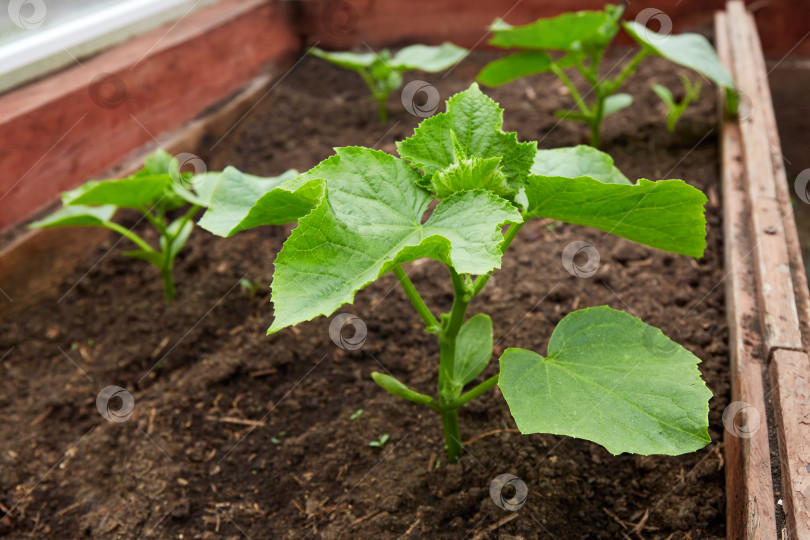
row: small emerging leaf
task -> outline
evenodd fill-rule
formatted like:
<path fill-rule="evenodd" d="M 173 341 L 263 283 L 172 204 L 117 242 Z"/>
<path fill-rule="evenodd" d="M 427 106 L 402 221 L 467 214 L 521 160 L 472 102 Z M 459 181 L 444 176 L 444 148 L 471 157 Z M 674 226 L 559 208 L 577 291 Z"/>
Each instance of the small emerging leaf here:
<path fill-rule="evenodd" d="M 430 396 L 413 391 L 405 385 L 393 377 L 388 375 L 377 372 L 374 372 L 370 375 L 377 384 L 390 393 L 396 396 L 419 404 L 432 406 L 435 405 L 434 399 Z"/>
<path fill-rule="evenodd" d="M 600 444 L 613 454 L 628 452 L 644 455 L 655 454 L 677 455 L 697 450 L 710 442 L 708 431 L 708 402 L 713 394 L 705 385 L 696 366 L 701 361 L 681 346 L 671 341 L 658 330 L 623 312 L 602 306 L 571 312 L 559 322 L 550 339 L 546 358 L 532 351 L 510 348 L 500 357 L 499 385 L 521 433 L 549 433 L 586 439 Z"/>
<path fill-rule="evenodd" d="M 633 101 L 633 97 L 631 95 L 624 93 L 617 93 L 607 97 L 604 102 L 604 106 L 603 115 L 606 116 L 613 114 L 631 105 Z"/>
<path fill-rule="evenodd" d="M 473 381 L 487 366 L 492 355 L 493 341 L 492 319 L 486 314 L 478 313 L 466 321 L 459 331 L 456 342 L 453 376 L 451 382 L 453 387 L 454 395 L 458 395 L 465 385 Z"/>
<path fill-rule="evenodd" d="M 457 192 L 479 189 L 483 189 L 501 196 L 509 195 L 511 191 L 501 170 L 500 165 L 501 158 L 497 157 L 486 159 L 474 157 L 453 164 L 435 174 L 432 181 L 435 193 L 438 198 L 444 199 Z"/>

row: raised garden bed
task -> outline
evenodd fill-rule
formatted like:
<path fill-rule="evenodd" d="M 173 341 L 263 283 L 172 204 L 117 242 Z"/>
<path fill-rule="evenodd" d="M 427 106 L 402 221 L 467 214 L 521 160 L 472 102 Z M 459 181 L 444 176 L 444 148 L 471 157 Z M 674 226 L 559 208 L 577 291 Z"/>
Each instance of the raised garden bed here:
<path fill-rule="evenodd" d="M 703 360 L 699 367 L 713 395 L 709 413 L 711 444 L 697 452 L 676 457 L 612 455 L 596 444 L 566 437 L 519 434 L 497 389 L 461 411 L 465 452 L 457 465 L 446 465 L 438 416 L 416 414 L 415 406 L 387 394 L 369 379 L 372 371 L 388 371 L 421 392 L 432 393 L 438 352 L 391 274 L 364 290 L 342 311 L 357 314 L 369 328 L 364 347 L 350 352 L 337 347 L 329 336 L 329 319 L 322 318 L 264 337 L 273 310 L 264 291 L 253 297 L 239 284 L 243 279 L 266 284 L 287 230 L 264 228 L 223 240 L 197 229 L 177 262 L 178 302 L 164 306 L 154 267 L 124 258 L 110 237 L 59 281 L 57 291 L 18 312 L 0 328 L 1 380 L 0 511 L 0 535 L 44 537 L 455 538 L 737 538 L 802 538 L 800 472 L 803 441 L 798 428 L 807 402 L 782 382 L 800 373 L 806 359 L 799 344 L 758 347 L 760 321 L 767 328 L 767 272 L 727 265 L 752 241 L 741 232 L 724 251 L 722 214 L 744 221 L 725 222 L 725 236 L 747 226 L 745 172 L 759 161 L 743 151 L 746 130 L 720 129 L 714 96 L 706 90 L 671 135 L 663 129 L 664 112 L 649 83 L 679 85 L 678 70 L 662 60 L 648 59 L 626 89 L 637 98 L 627 113 L 605 121 L 604 148 L 628 177 L 683 178 L 707 194 L 708 249 L 701 260 L 667 254 L 592 230 L 553 222 L 532 222 L 525 226 L 503 266 L 471 306 L 472 313 L 486 306 L 495 321 L 496 353 L 508 345 L 542 351 L 554 325 L 573 309 L 604 304 L 624 310 L 655 326 Z M 420 121 L 391 99 L 388 124 L 379 124 L 361 80 L 311 57 L 302 61 L 211 153 L 211 141 L 199 136 L 196 150 L 212 171 L 231 164 L 251 173 L 276 175 L 291 167 L 305 171 L 341 145 L 364 145 L 390 151 Z M 541 76 L 486 91 L 506 109 L 505 128 L 546 148 L 580 144 L 586 132 L 552 116 L 571 99 L 553 76 Z M 407 269 L 428 303 L 447 310 L 452 299 L 443 268 L 431 261 L 417 261 Z M 767 428 L 749 437 L 729 437 L 722 415 L 731 399 L 760 404 Z M 132 391 L 136 405 L 129 423 L 105 422 L 95 407 L 98 390 L 113 383 Z M 530 496 L 518 513 L 501 511 L 488 496 L 489 483 L 501 473 L 515 474 L 527 484 Z M 417 75 L 435 86 L 443 98 L 464 89 L 493 54 L 476 52 L 447 75 Z M 603 263 L 592 277 L 578 278 L 567 273 L 560 258 L 565 246 L 579 239 L 595 246 Z M 796 273 L 802 270 L 786 225 L 783 239 L 803 325 L 807 302 Z M 734 302 L 727 313 L 721 284 L 731 274 L 726 293 Z M 367 443 L 389 433 L 390 441 L 378 450 Z M 791 217 L 782 195 L 779 213 Z M 785 515 L 776 499 L 785 496 Z"/>
<path fill-rule="evenodd" d="M 263 336 L 272 312 L 264 293 L 252 299 L 238 284 L 242 277 L 266 283 L 285 234 L 273 229 L 244 233 L 224 242 L 197 230 L 177 267 L 179 302 L 164 307 L 153 269 L 124 258 L 115 249 L 82 280 L 83 273 L 112 247 L 108 240 L 59 286 L 60 294 L 21 314 L 3 329 L 0 349 L 6 351 L 2 435 L 17 458 L 3 454 L 3 489 L 13 494 L 14 530 L 38 529 L 40 536 L 60 532 L 106 536 L 240 535 L 240 528 L 252 538 L 357 537 L 483 537 L 510 534 L 539 539 L 545 535 L 614 538 L 635 528 L 646 537 L 680 535 L 725 536 L 721 415 L 728 399 L 727 334 L 720 281 L 723 277 L 715 103 L 710 91 L 686 116 L 673 136 L 661 129 L 662 114 L 647 82 L 677 83 L 677 73 L 665 62 L 649 61 L 629 89 L 638 99 L 630 113 L 606 125 L 605 148 L 629 177 L 684 177 L 708 194 L 709 249 L 700 261 L 667 254 L 580 227 L 538 222 L 527 225 L 516 241 L 515 251 L 470 309 L 485 305 L 496 317 L 495 340 L 508 335 L 509 345 L 538 349 L 565 313 L 589 305 L 608 304 L 658 326 L 705 361 L 699 367 L 716 396 L 711 402 L 711 445 L 696 453 L 677 457 L 612 456 L 595 443 L 548 435 L 520 436 L 495 392 L 463 411 L 463 439 L 471 441 L 458 466 L 445 466 L 437 418 L 412 417 L 413 406 L 384 393 L 368 377 L 383 368 L 428 393 L 437 352 L 424 334 L 392 275 L 361 292 L 349 311 L 362 318 L 370 329 L 364 348 L 351 352 L 336 347 L 329 338 L 327 319 L 319 319 L 270 337 Z M 211 170 L 229 164 L 259 174 L 278 174 L 290 166 L 305 170 L 330 153 L 334 144 L 362 144 L 388 150 L 420 120 L 390 101 L 390 124 L 379 125 L 359 79 L 315 59 L 306 59 L 206 161 Z M 550 88 L 544 95 L 535 95 L 528 84 L 516 83 L 488 93 L 506 109 L 506 128 L 549 148 L 580 143 L 585 132 L 557 122 L 550 113 L 567 101 L 563 87 L 552 78 L 538 77 L 531 88 Z M 109 383 L 130 389 L 138 405 L 130 423 L 105 423 L 94 407 L 97 390 Z M 507 514 L 492 503 L 486 489 L 503 471 L 517 475 L 529 485 L 530 498 L 519 514 Z M 576 278 L 567 273 L 560 259 L 563 248 L 576 239 L 597 247 L 603 263 L 593 278 Z M 446 77 L 426 77 L 445 97 L 464 88 L 492 53 L 476 53 Z M 426 260 L 410 272 L 430 303 L 446 309 L 451 291 L 435 287 L 445 270 Z M 35 484 L 73 443 L 76 447 L 40 484 Z M 367 444 L 385 432 L 392 440 L 380 451 Z M 490 534 L 484 530 L 509 518 Z M 61 303 L 55 301 L 78 282 Z"/>

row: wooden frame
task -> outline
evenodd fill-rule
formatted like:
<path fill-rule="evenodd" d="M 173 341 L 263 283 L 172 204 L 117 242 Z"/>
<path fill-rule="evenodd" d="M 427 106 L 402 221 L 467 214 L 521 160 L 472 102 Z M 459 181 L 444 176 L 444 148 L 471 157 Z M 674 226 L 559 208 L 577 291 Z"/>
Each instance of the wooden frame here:
<path fill-rule="evenodd" d="M 729 417 L 743 411 L 747 429 L 738 433 L 731 418 L 724 418 L 725 431 L 728 538 L 755 539 L 810 539 L 810 371 L 807 344 L 810 298 L 780 147 L 763 55 L 754 21 L 740 0 L 728 2 L 726 11 L 715 16 L 718 53 L 733 75 L 739 89 L 740 113 L 736 119 L 723 119 L 722 154 L 727 281 L 726 286 L 732 369 L 732 402 Z"/>

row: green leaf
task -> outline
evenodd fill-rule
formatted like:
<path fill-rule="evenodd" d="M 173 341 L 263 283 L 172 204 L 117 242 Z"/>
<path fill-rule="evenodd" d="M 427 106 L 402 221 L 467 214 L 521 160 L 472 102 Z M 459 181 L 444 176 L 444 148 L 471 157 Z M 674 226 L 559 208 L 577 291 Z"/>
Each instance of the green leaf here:
<path fill-rule="evenodd" d="M 587 439 L 603 446 L 614 455 L 624 452 L 646 455 L 653 454 L 677 455 L 697 450 L 710 442 L 708 431 L 708 401 L 713 394 L 705 385 L 696 366 L 701 361 L 682 347 L 671 341 L 657 329 L 624 312 L 602 306 L 571 312 L 557 325 L 550 339 L 546 358 L 532 351 L 510 348 L 500 358 L 499 385 L 521 433 L 550 433 Z"/>
<path fill-rule="evenodd" d="M 114 205 L 96 206 L 83 206 L 77 205 L 62 208 L 59 210 L 42 219 L 29 224 L 29 228 L 47 228 L 69 226 L 104 226 L 104 223 L 110 221 L 117 209 Z"/>
<path fill-rule="evenodd" d="M 328 52 L 318 48 L 312 48 L 309 53 L 317 57 L 328 61 L 338 66 L 355 71 L 360 71 L 364 68 L 371 66 L 377 58 L 376 54 L 372 52 L 363 53 L 341 52 Z"/>
<path fill-rule="evenodd" d="M 430 257 L 452 266 L 460 273 L 481 274 L 500 266 L 502 236 L 499 226 L 505 223 L 522 221 L 520 214 L 508 201 L 483 191 L 468 191 L 454 195 L 439 204 L 423 225 L 422 218 L 432 198 L 428 192 L 417 186 L 418 172 L 401 160 L 381 152 L 364 148 L 349 147 L 337 149 L 337 153 L 301 176 L 326 180 L 326 195 L 311 212 L 301 219 L 276 259 L 272 286 L 275 318 L 269 332 L 321 315 L 328 315 L 344 304 L 352 301 L 357 291 L 398 264 L 424 257 Z"/>
<path fill-rule="evenodd" d="M 453 164 L 435 174 L 432 181 L 435 193 L 438 198 L 444 199 L 457 192 L 480 189 L 486 190 L 501 196 L 505 196 L 511 193 L 505 177 L 500 167 L 501 158 L 497 157 L 486 159 L 474 157 Z"/>
<path fill-rule="evenodd" d="M 631 95 L 624 93 L 618 93 L 609 96 L 605 99 L 604 104 L 603 115 L 607 116 L 623 109 L 631 105 L 633 101 L 633 97 Z"/>
<path fill-rule="evenodd" d="M 456 341 L 453 376 L 451 382 L 455 395 L 458 395 L 465 385 L 474 380 L 487 366 L 491 358 L 493 345 L 493 331 L 491 318 L 486 314 L 478 313 L 466 321 L 459 330 Z"/>
<path fill-rule="evenodd" d="M 616 21 L 608 11 L 580 11 L 566 13 L 550 18 L 542 18 L 530 24 L 514 27 L 507 27 L 497 21 L 490 29 L 495 33 L 489 44 L 504 48 L 517 48 L 541 50 L 579 50 L 591 48 L 604 48 L 615 35 L 618 29 Z"/>
<path fill-rule="evenodd" d="M 412 390 L 395 378 L 391 376 L 377 372 L 372 372 L 371 377 L 377 384 L 390 393 L 396 396 L 419 404 L 432 406 L 436 405 L 434 399 L 428 395 L 422 394 Z"/>
<path fill-rule="evenodd" d="M 675 109 L 676 105 L 672 92 L 666 87 L 659 84 L 653 84 L 651 88 L 658 97 L 663 101 L 669 110 Z"/>
<path fill-rule="evenodd" d="M 646 245 L 674 253 L 701 257 L 706 247 L 706 225 L 703 206 L 708 200 L 702 192 L 680 180 L 662 180 L 655 182 L 644 179 L 633 185 L 604 183 L 589 177 L 570 178 L 532 175 L 525 191 L 529 206 L 523 217 L 543 217 L 591 227 Z"/>
<path fill-rule="evenodd" d="M 675 63 L 694 70 L 704 75 L 718 85 L 730 89 L 734 88 L 734 82 L 730 74 L 720 61 L 714 49 L 706 38 L 698 34 L 690 33 L 675 35 L 666 35 L 657 33 L 634 21 L 624 21 L 624 29 L 643 47 L 652 52 L 660 55 Z"/>
<path fill-rule="evenodd" d="M 209 208 L 198 222 L 201 227 L 216 235 L 230 237 L 243 230 L 263 225 L 276 225 L 294 222 L 309 212 L 320 199 L 323 192 L 322 182 L 299 177 L 297 171 L 289 170 L 277 177 L 259 177 L 243 173 L 232 167 L 228 167 L 221 173 L 206 173 L 204 192 L 211 189 Z M 210 189 L 211 183 L 215 183 L 215 187 Z"/>
<path fill-rule="evenodd" d="M 164 255 L 155 251 L 149 251 L 141 249 L 121 252 L 123 255 L 132 258 L 143 260 L 160 268 L 163 266 L 164 260 Z"/>
<path fill-rule="evenodd" d="M 477 81 L 491 87 L 499 86 L 516 79 L 527 76 L 545 72 L 551 70 L 552 59 L 546 52 L 530 50 L 515 53 L 487 64 L 478 74 Z"/>
<path fill-rule="evenodd" d="M 398 71 L 419 70 L 432 73 L 447 69 L 462 60 L 468 53 L 467 49 L 462 48 L 448 42 L 446 42 L 439 46 L 413 45 L 403 48 L 395 54 L 389 63 L 390 67 Z"/>
<path fill-rule="evenodd" d="M 114 180 L 90 181 L 73 190 L 65 192 L 62 196 L 63 204 L 68 205 L 114 205 L 119 207 L 138 208 L 144 205 L 149 205 L 160 199 L 168 190 L 172 182 L 170 175 L 166 174 L 138 174 L 127 178 Z"/>
<path fill-rule="evenodd" d="M 176 172 L 178 168 L 177 160 L 169 153 L 162 149 L 158 149 L 145 159 L 143 168 L 134 174 L 137 175 L 158 175 L 170 173 L 173 168 Z"/>
<path fill-rule="evenodd" d="M 473 83 L 468 89 L 453 96 L 447 101 L 447 112 L 437 114 L 421 122 L 411 138 L 396 143 L 400 156 L 425 172 L 427 181 L 438 171 L 456 162 L 456 155 L 460 149 L 465 157 L 493 158 L 500 157 L 502 170 L 512 190 L 516 191 L 524 183 L 536 151 L 536 142 L 518 143 L 516 133 L 502 132 L 503 112 L 495 102 L 481 92 L 477 84 Z"/>
<path fill-rule="evenodd" d="M 580 145 L 573 147 L 568 147 L 546 150 L 537 150 L 530 173 L 541 176 L 551 176 L 571 178 L 576 178 L 586 176 L 604 183 L 623 184 L 631 184 L 630 180 L 614 165 L 613 159 L 609 154 L 587 145 Z"/>
<path fill-rule="evenodd" d="M 184 221 L 183 218 L 178 218 L 167 227 L 167 233 L 171 236 L 175 237 L 171 245 L 170 258 L 173 259 L 182 249 L 185 245 L 194 226 L 193 221 L 189 219 Z M 165 252 L 166 250 L 166 238 L 162 235 L 160 239 L 161 250 Z"/>

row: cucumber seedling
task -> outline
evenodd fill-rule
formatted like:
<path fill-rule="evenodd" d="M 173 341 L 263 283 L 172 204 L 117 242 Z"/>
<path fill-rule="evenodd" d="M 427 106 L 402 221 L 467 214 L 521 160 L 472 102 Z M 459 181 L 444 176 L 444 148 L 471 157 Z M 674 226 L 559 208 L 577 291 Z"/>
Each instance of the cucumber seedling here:
<path fill-rule="evenodd" d="M 435 410 L 441 419 L 448 462 L 456 462 L 462 450 L 458 412 L 465 404 L 498 385 L 521 433 L 551 433 L 583 438 L 601 444 L 614 454 L 625 452 L 674 455 L 696 450 L 708 444 L 708 402 L 712 394 L 699 377 L 698 358 L 653 327 L 624 312 L 601 305 L 569 312 L 554 329 L 545 357 L 532 351 L 511 347 L 500 355 L 498 373 L 479 381 L 493 354 L 493 321 L 487 313 L 466 314 L 472 301 L 479 295 L 523 225 L 531 219 L 551 219 L 594 228 L 675 254 L 701 257 L 706 247 L 705 195 L 680 179 L 630 182 L 607 155 L 589 146 L 537 151 L 537 142 L 519 142 L 515 134 L 502 131 L 503 111 L 475 85 L 449 99 L 445 111 L 422 121 L 410 138 L 397 143 L 399 157 L 364 147 L 343 147 L 309 171 L 272 187 L 249 203 L 242 195 L 254 181 L 233 169 L 219 180 L 201 225 L 217 235 L 230 236 L 249 226 L 298 222 L 275 259 L 272 292 L 275 316 L 268 334 L 335 311 L 353 300 L 358 291 L 391 271 L 424 323 L 424 331 L 435 337 L 439 346 L 436 393 L 421 393 L 388 374 L 372 373 L 373 380 L 391 394 Z M 445 266 L 455 295 L 448 312 L 435 315 L 401 265 L 427 256 Z"/>
<path fill-rule="evenodd" d="M 393 54 L 387 49 L 377 52 L 370 51 L 365 53 L 341 52 L 329 52 L 316 48 L 311 49 L 310 54 L 328 61 L 338 66 L 357 72 L 366 83 L 378 105 L 379 121 L 384 123 L 387 119 L 386 101 L 389 95 L 401 86 L 404 72 L 417 70 L 432 73 L 447 69 L 460 61 L 468 54 L 467 50 L 448 42 L 439 46 L 413 45 L 404 48 Z"/>
<path fill-rule="evenodd" d="M 676 102 L 672 92 L 665 86 L 658 84 L 653 84 L 652 89 L 663 102 L 667 108 L 667 127 L 668 131 L 673 132 L 678 121 L 681 118 L 689 104 L 698 100 L 701 90 L 701 83 L 699 79 L 693 83 L 686 77 L 682 75 L 681 78 L 684 90 L 684 94 L 681 100 Z"/>
<path fill-rule="evenodd" d="M 30 228 L 46 228 L 72 226 L 89 226 L 106 227 L 130 240 L 138 249 L 123 252 L 126 256 L 147 261 L 159 269 L 164 285 L 164 295 L 167 302 L 175 299 L 175 287 L 172 275 L 175 258 L 185 245 L 194 226 L 193 219 L 199 210 L 207 205 L 205 183 L 196 181 L 206 175 L 199 175 L 194 178 L 194 192 L 191 188 L 191 173 L 181 172 L 177 159 L 162 150 L 158 150 L 147 158 L 142 169 L 127 178 L 87 182 L 78 188 L 62 193 L 63 208 L 43 219 L 29 224 Z M 121 208 L 131 208 L 139 211 L 143 216 L 159 233 L 159 247 L 152 246 L 132 230 L 112 221 L 113 216 Z M 168 212 L 178 209 L 187 205 L 189 210 L 173 220 L 167 220 Z"/>
<path fill-rule="evenodd" d="M 600 129 L 604 117 L 617 112 L 632 104 L 632 96 L 617 91 L 635 71 L 642 60 L 650 56 L 659 56 L 698 72 L 726 90 L 730 112 L 736 112 L 736 95 L 731 75 L 722 64 L 708 40 L 699 34 L 689 33 L 676 35 L 660 34 L 635 21 L 624 21 L 621 26 L 642 47 L 616 76 L 599 72 L 606 50 L 619 32 L 624 6 L 607 5 L 603 11 L 583 11 L 567 13 L 551 18 L 542 18 L 530 24 L 515 27 L 498 18 L 490 28 L 494 35 L 489 44 L 499 47 L 520 51 L 490 63 L 479 73 L 477 81 L 489 86 L 498 86 L 521 77 L 549 71 L 555 74 L 569 90 L 577 110 L 562 110 L 555 113 L 559 118 L 583 122 L 590 127 L 590 145 L 600 147 Z M 577 70 L 589 87 L 587 92 L 581 92 L 565 71 Z"/>

